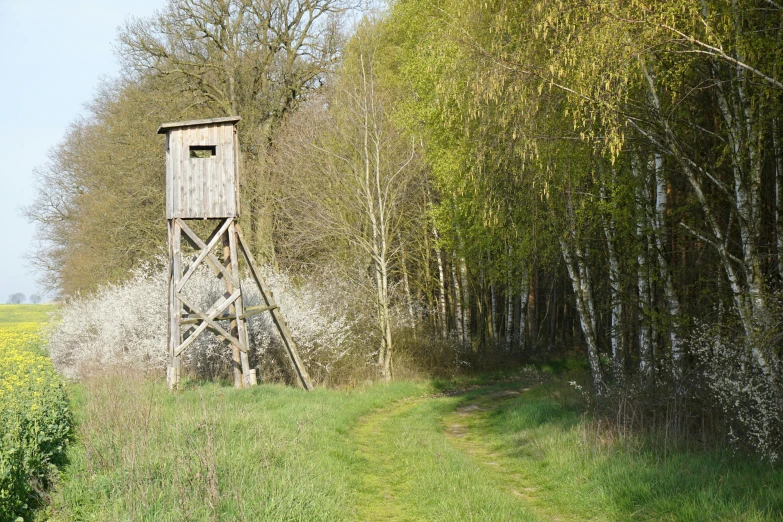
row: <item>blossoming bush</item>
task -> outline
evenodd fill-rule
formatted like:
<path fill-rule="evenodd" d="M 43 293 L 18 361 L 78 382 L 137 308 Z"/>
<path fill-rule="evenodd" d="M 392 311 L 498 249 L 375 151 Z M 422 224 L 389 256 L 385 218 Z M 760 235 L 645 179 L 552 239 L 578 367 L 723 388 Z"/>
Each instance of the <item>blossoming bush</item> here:
<path fill-rule="evenodd" d="M 63 383 L 48 358 L 33 350 L 39 339 L 37 323 L 0 324 L 0 520 L 13 520 L 29 511 L 28 505 L 47 483 L 56 465 L 64 459 L 66 443 L 71 433 L 72 424 Z"/>
<path fill-rule="evenodd" d="M 780 295 L 768 297 L 768 317 L 754 317 L 756 330 L 748 335 L 729 320 L 714 324 L 702 324 L 691 337 L 690 348 L 699 365 L 700 373 L 709 395 L 722 410 L 728 425 L 728 438 L 735 446 L 751 449 L 772 462 L 779 459 L 783 450 L 783 385 L 779 363 L 780 351 L 783 346 L 783 300 Z M 769 363 L 768 374 L 763 373 L 755 362 L 753 350 L 761 353 Z"/>
<path fill-rule="evenodd" d="M 70 378 L 80 378 L 97 369 L 128 368 L 151 372 L 163 372 L 168 360 L 167 322 L 168 318 L 167 273 L 164 262 L 139 268 L 126 283 L 105 287 L 91 296 L 74 298 L 59 308 L 58 317 L 49 333 L 48 344 L 51 358 L 58 370 Z M 371 311 L 349 299 L 340 297 L 350 293 L 336 283 L 322 278 L 320 285 L 313 277 L 305 284 L 297 284 L 289 274 L 263 269 L 265 279 L 282 311 L 305 364 L 316 381 L 325 379 L 334 366 L 348 356 L 357 355 L 371 344 L 366 338 L 373 329 L 364 325 Z M 250 320 L 251 361 L 261 368 L 265 378 L 283 377 L 287 369 L 278 334 L 268 312 L 253 316 Z M 185 364 L 192 371 L 205 376 L 213 376 L 229 370 L 231 352 L 224 341 L 207 331 L 185 351 Z M 194 273 L 185 287 L 185 294 L 203 310 L 207 309 L 226 291 L 223 282 L 215 278 L 205 265 Z M 262 305 L 260 294 L 253 280 L 242 279 L 246 306 Z"/>

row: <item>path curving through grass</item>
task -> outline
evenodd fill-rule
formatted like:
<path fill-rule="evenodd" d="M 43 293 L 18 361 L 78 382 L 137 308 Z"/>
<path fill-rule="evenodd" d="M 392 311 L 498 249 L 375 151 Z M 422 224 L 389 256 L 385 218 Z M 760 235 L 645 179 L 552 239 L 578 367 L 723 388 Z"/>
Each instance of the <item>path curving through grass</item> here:
<path fill-rule="evenodd" d="M 515 521 L 553 520 L 558 521 L 735 521 L 739 522 L 780 520 L 783 515 L 783 495 L 777 487 L 781 476 L 780 468 L 715 450 L 695 451 L 669 449 L 667 453 L 638 437 L 624 441 L 598 428 L 584 415 L 569 386 L 558 380 L 549 379 L 534 385 L 524 381 L 506 381 L 449 394 L 442 394 L 399 401 L 363 416 L 350 434 L 359 455 L 356 473 L 361 483 L 355 495 L 355 520 L 414 521 L 494 520 Z"/>
<path fill-rule="evenodd" d="M 510 392 L 488 393 L 492 388 L 476 391 L 470 396 L 462 394 L 440 395 L 404 400 L 363 417 L 352 433 L 361 457 L 361 484 L 357 492 L 356 520 L 413 521 L 451 521 L 455 520 L 520 521 L 553 520 L 551 516 L 541 516 L 507 479 L 498 462 L 490 460 L 492 454 L 465 428 L 474 421 L 469 417 L 489 411 L 493 404 L 509 396 Z"/>

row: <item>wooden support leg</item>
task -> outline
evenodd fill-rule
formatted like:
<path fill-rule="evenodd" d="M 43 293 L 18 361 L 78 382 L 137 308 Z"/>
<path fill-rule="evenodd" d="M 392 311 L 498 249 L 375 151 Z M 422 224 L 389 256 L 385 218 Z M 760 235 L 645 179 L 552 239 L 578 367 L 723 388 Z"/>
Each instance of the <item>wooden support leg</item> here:
<path fill-rule="evenodd" d="M 298 384 L 307 391 L 313 391 L 313 386 L 307 371 L 299 356 L 297 347 L 291 336 L 286 323 L 275 302 L 271 293 L 264 282 L 251 251 L 244 240 L 243 235 L 239 226 L 235 224 L 239 245 L 261 294 L 266 306 L 270 307 L 273 321 L 279 332 L 288 356 L 297 377 Z"/>
<path fill-rule="evenodd" d="M 237 346 L 232 346 L 232 366 L 234 378 L 234 386 L 237 388 L 242 388 L 244 384 L 242 362 L 242 352 Z M 231 242 L 230 238 L 233 230 L 233 220 L 229 218 L 232 222 L 222 237 L 223 243 L 223 250 L 224 266 L 226 270 L 232 272 L 232 267 L 234 260 L 232 257 Z M 232 336 L 239 338 L 241 344 L 241 337 L 238 337 L 238 321 L 234 318 L 230 323 L 230 332 Z M 234 293 L 233 283 L 225 278 L 225 283 L 228 293 Z M 229 313 L 236 316 L 237 312 L 236 302 L 229 307 Z"/>
<path fill-rule="evenodd" d="M 169 286 L 169 340 L 170 362 L 167 373 L 167 383 L 170 390 L 178 388 L 180 380 L 181 356 L 176 354 L 177 347 L 182 343 L 182 334 L 179 322 L 181 314 L 181 304 L 176 295 L 176 289 L 182 274 L 181 269 L 181 229 L 175 220 L 169 220 L 169 247 L 170 263 Z"/>
<path fill-rule="evenodd" d="M 236 223 L 232 221 L 227 233 L 229 241 L 229 249 L 231 272 L 240 287 L 240 295 L 235 304 L 237 321 L 232 326 L 236 323 L 237 329 L 236 333 L 243 348 L 240 353 L 240 361 L 241 363 L 243 386 L 248 387 L 256 385 L 255 371 L 251 371 L 248 358 L 249 344 L 247 320 L 244 316 L 245 311 L 244 304 L 244 296 L 242 289 L 241 276 L 239 270 L 239 262 L 238 242 L 236 228 Z"/>

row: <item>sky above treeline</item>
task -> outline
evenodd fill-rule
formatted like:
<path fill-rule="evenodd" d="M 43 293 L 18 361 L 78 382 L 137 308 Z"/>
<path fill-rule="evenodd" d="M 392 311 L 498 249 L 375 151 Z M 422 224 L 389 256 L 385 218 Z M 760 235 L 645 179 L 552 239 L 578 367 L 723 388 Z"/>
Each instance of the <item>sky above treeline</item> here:
<path fill-rule="evenodd" d="M 46 163 L 49 150 L 61 141 L 69 124 L 79 117 L 102 81 L 118 75 L 119 64 L 113 50 L 118 29 L 128 17 L 147 17 L 164 6 L 164 0 L 136 0 L 132 2 L 89 0 L 0 0 L 0 47 L 3 51 L 3 67 L 0 84 L 0 145 L 2 152 L 0 163 L 0 221 L 3 225 L 3 246 L 0 250 L 0 303 L 6 302 L 10 293 L 21 292 L 29 295 L 40 291 L 29 260 L 33 250 L 34 227 L 22 216 L 22 207 L 32 204 L 35 194 L 33 171 Z"/>

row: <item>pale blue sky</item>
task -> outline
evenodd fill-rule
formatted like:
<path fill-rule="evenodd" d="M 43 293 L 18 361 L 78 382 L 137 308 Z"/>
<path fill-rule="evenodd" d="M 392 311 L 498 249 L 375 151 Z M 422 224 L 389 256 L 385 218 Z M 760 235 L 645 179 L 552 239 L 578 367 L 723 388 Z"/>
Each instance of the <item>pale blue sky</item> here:
<path fill-rule="evenodd" d="M 130 2 L 90 0 L 0 0 L 0 48 L 3 58 L 0 71 L 0 145 L 2 152 L 0 163 L 0 222 L 4 231 L 0 253 L 0 303 L 4 303 L 12 292 L 23 292 L 28 296 L 37 291 L 36 279 L 24 255 L 32 250 L 33 227 L 21 216 L 20 208 L 32 202 L 34 195 L 32 170 L 46 162 L 48 151 L 61 140 L 68 125 L 81 113 L 102 79 L 116 75 L 119 67 L 113 51 L 117 29 L 128 16 L 148 16 L 164 6 L 164 0 L 134 0 Z"/>

